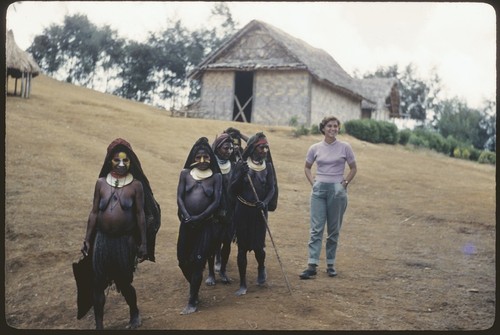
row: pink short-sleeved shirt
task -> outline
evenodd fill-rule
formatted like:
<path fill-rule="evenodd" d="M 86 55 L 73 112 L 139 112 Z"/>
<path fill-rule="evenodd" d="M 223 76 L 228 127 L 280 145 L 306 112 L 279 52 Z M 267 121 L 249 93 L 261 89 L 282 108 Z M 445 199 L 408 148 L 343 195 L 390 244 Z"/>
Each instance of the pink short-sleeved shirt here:
<path fill-rule="evenodd" d="M 315 180 L 320 182 L 331 183 L 339 183 L 343 181 L 346 161 L 349 164 L 355 162 L 355 156 L 349 143 L 337 140 L 330 144 L 324 141 L 313 144 L 309 149 L 306 155 L 306 162 L 312 165 L 315 161 L 317 165 Z"/>

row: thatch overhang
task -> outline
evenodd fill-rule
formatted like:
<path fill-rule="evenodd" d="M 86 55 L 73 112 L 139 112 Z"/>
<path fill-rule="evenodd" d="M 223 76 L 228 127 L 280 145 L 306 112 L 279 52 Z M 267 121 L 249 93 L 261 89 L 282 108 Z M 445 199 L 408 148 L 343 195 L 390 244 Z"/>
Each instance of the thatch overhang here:
<path fill-rule="evenodd" d="M 25 74 L 30 74 L 35 78 L 41 71 L 38 65 L 31 55 L 20 48 L 15 41 L 13 31 L 9 30 L 6 36 L 6 62 L 7 74 L 14 78 L 21 78 Z"/>
<path fill-rule="evenodd" d="M 358 90 L 367 98 L 371 101 L 363 100 L 362 103 L 362 109 L 381 110 L 385 108 L 389 110 L 391 117 L 400 117 L 400 99 L 398 85 L 400 84 L 396 78 L 381 78 L 373 77 L 375 78 L 356 79 L 355 82 L 358 87 Z"/>
<path fill-rule="evenodd" d="M 351 97 L 356 100 L 363 101 L 371 101 L 371 99 L 364 97 L 360 91 L 358 91 L 353 78 L 325 51 L 311 46 L 305 42 L 288 34 L 277 28 L 269 24 L 257 20 L 253 20 L 240 30 L 217 49 L 207 56 L 199 65 L 188 74 L 188 79 L 199 79 L 204 71 L 216 70 L 232 70 L 249 71 L 257 69 L 272 70 L 303 70 L 308 71 L 315 80 L 335 90 Z M 242 37 L 255 29 L 262 29 L 287 51 L 288 55 L 296 61 L 283 64 L 281 59 L 251 60 L 219 63 L 218 60 L 223 58 Z"/>

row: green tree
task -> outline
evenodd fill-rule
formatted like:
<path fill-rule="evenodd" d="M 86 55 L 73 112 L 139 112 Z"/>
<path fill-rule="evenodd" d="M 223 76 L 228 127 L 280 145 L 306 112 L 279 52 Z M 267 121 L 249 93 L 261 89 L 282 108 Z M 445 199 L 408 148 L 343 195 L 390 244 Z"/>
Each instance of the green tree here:
<path fill-rule="evenodd" d="M 480 122 L 480 127 L 486 131 L 487 137 L 486 141 L 484 144 L 484 149 L 489 151 L 496 152 L 496 102 L 491 100 L 485 100 L 485 106 L 483 110 L 483 118 Z"/>
<path fill-rule="evenodd" d="M 77 14 L 70 16 L 65 16 L 63 24 L 59 26 L 53 24 L 44 30 L 42 34 L 35 37 L 34 41 L 28 50 L 32 53 L 36 61 L 40 64 L 41 68 L 50 75 L 58 75 L 65 78 L 69 82 L 80 85 L 92 87 L 94 78 L 99 71 L 106 72 L 120 63 L 121 57 L 121 49 L 125 41 L 119 38 L 116 31 L 112 30 L 107 26 L 99 28 L 88 20 L 86 15 Z"/>
<path fill-rule="evenodd" d="M 478 110 L 469 108 L 465 102 L 455 97 L 455 98 L 444 100 L 441 104 L 435 119 L 435 129 L 444 137 L 452 136 L 460 142 L 473 145 L 476 149 L 483 149 L 484 146 L 489 137 L 487 131 L 480 126 L 484 119 L 484 115 Z"/>
<path fill-rule="evenodd" d="M 122 59 L 122 69 L 118 76 L 122 79 L 122 84 L 113 93 L 128 99 L 136 100 L 142 102 L 149 102 L 152 97 L 152 93 L 156 86 L 156 82 L 153 78 L 154 68 L 154 51 L 149 45 L 133 41 L 125 45 L 124 56 Z"/>
<path fill-rule="evenodd" d="M 397 64 L 384 67 L 378 67 L 375 72 L 363 74 L 363 78 L 370 78 L 374 77 L 385 78 L 396 78 L 399 83 L 401 102 L 401 112 L 410 116 L 410 118 L 424 121 L 427 117 L 429 112 L 435 110 L 438 103 L 438 96 L 441 89 L 441 81 L 434 68 L 431 72 L 431 79 L 426 81 L 420 78 L 416 75 L 417 67 L 410 63 L 401 72 Z"/>

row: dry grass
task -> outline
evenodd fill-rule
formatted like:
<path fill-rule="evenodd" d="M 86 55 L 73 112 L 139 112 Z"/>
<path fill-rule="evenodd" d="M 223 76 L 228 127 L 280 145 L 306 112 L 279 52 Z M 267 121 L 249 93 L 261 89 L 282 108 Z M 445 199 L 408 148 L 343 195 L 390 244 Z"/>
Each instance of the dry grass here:
<path fill-rule="evenodd" d="M 70 263 L 78 259 L 95 183 L 108 144 L 116 137 L 123 137 L 131 143 L 140 160 L 162 210 L 162 226 L 158 235 L 157 262 L 140 265 L 135 281 L 144 321 L 143 329 L 353 329 L 485 329 L 493 324 L 495 313 L 495 167 L 450 158 L 428 151 L 414 151 L 400 146 L 374 145 L 344 135 L 339 138 L 351 143 L 358 160 L 358 175 L 349 188 L 350 197 L 339 249 L 339 276 L 332 281 L 325 276 L 312 281 L 299 281 L 297 275 L 305 265 L 308 234 L 309 187 L 303 172 L 305 153 L 311 144 L 320 140 L 321 136 L 292 137 L 292 128 L 170 117 L 168 112 L 83 88 L 62 83 L 42 75 L 34 79 L 30 100 L 7 96 L 5 151 L 6 155 L 5 208 L 6 320 L 14 328 L 66 329 L 93 328 L 92 314 L 80 321 L 76 320 L 74 283 Z M 288 294 L 272 246 L 268 240 L 268 288 L 261 290 L 251 286 L 247 295 L 239 298 L 232 296 L 238 285 L 202 287 L 200 312 L 186 318 L 178 315 L 187 299 L 187 286 L 177 266 L 175 251 L 177 228 L 175 193 L 179 174 L 191 146 L 202 135 L 212 139 L 228 126 L 237 126 L 245 135 L 263 131 L 269 138 L 280 186 L 279 210 L 270 214 L 270 227 L 293 290 L 293 295 Z M 106 307 L 105 327 L 123 329 L 128 314 L 122 298 L 111 291 Z M 237 283 L 238 278 L 234 252 L 228 270 Z M 461 251 L 464 245 L 474 245 L 474 253 L 466 255 Z M 254 276 L 254 262 L 249 257 L 249 276 Z"/>

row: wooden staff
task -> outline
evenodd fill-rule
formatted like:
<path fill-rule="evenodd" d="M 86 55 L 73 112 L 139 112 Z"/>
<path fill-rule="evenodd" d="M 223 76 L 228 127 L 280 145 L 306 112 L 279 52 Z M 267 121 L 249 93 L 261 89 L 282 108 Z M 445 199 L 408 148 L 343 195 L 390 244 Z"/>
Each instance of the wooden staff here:
<path fill-rule="evenodd" d="M 277 248 L 275 244 L 268 224 L 268 221 L 263 210 L 261 209 L 260 211 L 266 227 L 268 233 L 277 257 L 278 262 L 280 266 L 283 276 L 287 285 L 288 290 L 291 295 L 292 293 L 291 288 L 289 282 L 279 255 L 278 252 Z M 255 188 L 252 180 L 249 174 L 247 172 L 247 178 L 250 184 L 255 197 L 257 202 L 261 202 L 260 201 Z M 240 154 L 240 158 L 244 163 L 242 155 L 238 152 L 239 156 Z"/>

